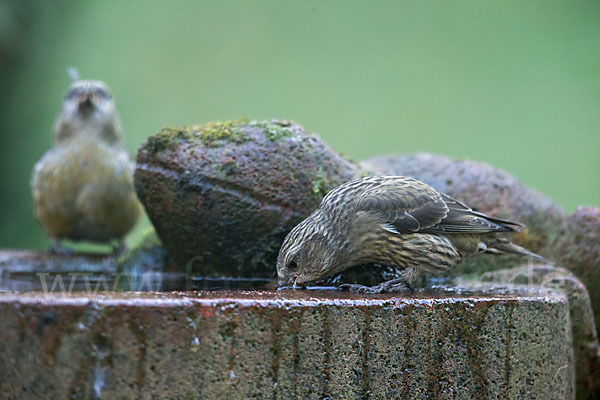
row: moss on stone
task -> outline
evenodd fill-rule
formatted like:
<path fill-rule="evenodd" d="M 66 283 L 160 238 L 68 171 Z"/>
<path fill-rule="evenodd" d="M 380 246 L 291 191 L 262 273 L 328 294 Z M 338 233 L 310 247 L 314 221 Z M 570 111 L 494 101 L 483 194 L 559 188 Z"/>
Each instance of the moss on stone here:
<path fill-rule="evenodd" d="M 190 142 L 196 144 L 199 140 L 205 145 L 209 147 L 216 147 L 225 142 L 243 143 L 249 140 L 248 136 L 240 129 L 244 125 L 249 121 L 245 119 L 238 119 L 236 120 L 223 122 L 219 121 L 212 122 L 202 125 L 189 125 L 179 128 L 167 127 L 162 129 L 158 134 L 151 136 L 148 140 L 146 147 L 152 154 L 173 148 L 179 143 L 183 141 Z"/>
<path fill-rule="evenodd" d="M 247 124 L 253 127 L 257 127 L 261 129 L 264 136 L 268 139 L 272 141 L 277 141 L 290 136 L 292 132 L 288 128 L 291 124 L 291 122 L 283 120 L 272 120 L 268 121 L 251 121 Z"/>
<path fill-rule="evenodd" d="M 198 138 L 208 147 L 216 147 L 225 142 L 231 142 L 239 144 L 249 140 L 248 136 L 239 128 L 248 123 L 247 119 L 237 119 L 237 120 L 222 122 L 218 121 L 209 123 L 202 126 L 195 126 L 187 127 L 199 132 Z"/>
<path fill-rule="evenodd" d="M 150 153 L 155 153 L 174 148 L 175 145 L 181 141 L 189 140 L 192 136 L 190 131 L 185 128 L 187 127 L 181 128 L 165 127 L 157 134 L 149 137 L 147 143 L 146 148 Z"/>
<path fill-rule="evenodd" d="M 312 181 L 312 188 L 314 193 L 322 195 L 323 197 L 331 190 L 336 186 L 329 177 L 324 173 L 323 168 L 319 166 Z"/>
<path fill-rule="evenodd" d="M 239 144 L 247 142 L 251 139 L 242 128 L 246 126 L 259 128 L 264 136 L 271 141 L 277 141 L 292 135 L 292 131 L 288 128 L 293 124 L 289 121 L 281 120 L 258 121 L 242 118 L 225 122 L 219 121 L 212 122 L 202 125 L 188 125 L 180 128 L 166 127 L 162 129 L 159 133 L 148 138 L 146 149 L 152 153 L 157 153 L 162 151 L 174 149 L 177 144 L 183 141 L 195 144 L 201 143 L 208 147 L 218 147 L 226 143 L 232 143 Z"/>

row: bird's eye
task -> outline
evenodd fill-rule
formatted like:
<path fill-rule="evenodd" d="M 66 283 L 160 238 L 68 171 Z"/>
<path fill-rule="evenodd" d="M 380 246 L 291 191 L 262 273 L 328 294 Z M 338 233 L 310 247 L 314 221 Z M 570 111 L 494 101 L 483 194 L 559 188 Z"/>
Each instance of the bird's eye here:
<path fill-rule="evenodd" d="M 65 99 L 71 100 L 81 96 L 83 94 L 81 88 L 75 88 L 71 90 L 65 95 Z"/>
<path fill-rule="evenodd" d="M 292 260 L 288 265 L 288 269 L 291 270 L 296 270 L 298 267 L 297 262 L 294 260 Z"/>
<path fill-rule="evenodd" d="M 94 95 L 98 98 L 103 100 L 107 100 L 111 98 L 110 94 L 104 90 L 98 89 L 94 91 Z"/>

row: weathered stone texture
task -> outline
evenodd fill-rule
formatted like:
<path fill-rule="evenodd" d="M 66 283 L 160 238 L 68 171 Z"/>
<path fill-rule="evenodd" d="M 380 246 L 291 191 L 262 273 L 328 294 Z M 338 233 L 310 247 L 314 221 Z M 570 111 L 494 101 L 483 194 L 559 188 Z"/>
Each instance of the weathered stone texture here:
<path fill-rule="evenodd" d="M 455 398 L 468 399 L 567 399 L 574 395 L 569 306 L 566 296 L 559 291 L 538 289 L 517 295 L 457 295 L 450 297 L 433 293 L 430 298 L 400 298 L 383 295 L 363 297 L 341 292 L 245 292 L 114 294 L 87 296 L 81 294 L 46 299 L 40 294 L 0 294 L 0 398 L 152 398 L 158 394 L 163 398 L 246 399 L 250 398 L 301 399 L 395 399 Z"/>
<path fill-rule="evenodd" d="M 581 281 L 571 272 L 566 269 L 543 265 L 533 265 L 524 267 L 488 272 L 481 277 L 482 282 L 497 282 L 505 286 L 521 285 L 550 287 L 562 290 L 567 296 L 569 303 L 569 315 L 572 327 L 573 347 L 575 363 L 576 389 L 577 400 L 600 398 L 600 350 L 593 311 L 588 291 Z M 460 286 L 464 288 L 469 286 L 468 281 L 461 280 Z M 481 283 L 475 281 L 470 283 L 476 287 Z"/>

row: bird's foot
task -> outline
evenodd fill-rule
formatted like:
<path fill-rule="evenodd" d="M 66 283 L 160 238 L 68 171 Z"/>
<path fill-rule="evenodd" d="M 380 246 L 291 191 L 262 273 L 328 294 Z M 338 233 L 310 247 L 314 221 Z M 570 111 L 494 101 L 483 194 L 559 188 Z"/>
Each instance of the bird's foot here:
<path fill-rule="evenodd" d="M 413 290 L 404 278 L 399 278 L 383 282 L 377 285 L 373 286 L 368 286 L 357 284 L 343 284 L 339 286 L 340 288 L 359 293 L 371 294 L 384 293 L 412 293 Z"/>
<path fill-rule="evenodd" d="M 359 284 L 351 284 L 347 283 L 349 284 L 342 284 L 337 287 L 341 289 L 346 289 L 349 291 L 359 293 L 378 293 L 371 290 L 374 288 L 372 287 Z"/>
<path fill-rule="evenodd" d="M 51 243 L 48 250 L 51 254 L 60 255 L 69 255 L 74 253 L 74 250 L 71 249 L 62 245 L 58 239 L 51 239 Z"/>

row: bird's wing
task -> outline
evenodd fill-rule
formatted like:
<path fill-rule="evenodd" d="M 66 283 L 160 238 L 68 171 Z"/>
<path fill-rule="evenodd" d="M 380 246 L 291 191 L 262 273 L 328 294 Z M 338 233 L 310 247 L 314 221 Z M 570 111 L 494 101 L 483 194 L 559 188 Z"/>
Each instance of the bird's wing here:
<path fill-rule="evenodd" d="M 404 233 L 418 232 L 439 225 L 446 217 L 449 210 L 439 193 L 429 186 L 415 179 L 400 177 L 394 178 L 390 177 L 379 181 L 377 185 L 366 190 L 356 197 L 356 210 L 375 213 L 382 217 L 385 222 L 382 226 L 391 232 Z"/>
<path fill-rule="evenodd" d="M 477 233 L 500 232 L 512 232 L 519 231 L 518 227 L 522 227 L 522 224 L 503 219 L 492 217 L 482 213 L 473 210 L 461 202 L 445 194 L 439 194 L 449 209 L 448 215 L 438 226 L 429 228 L 430 233 Z"/>
<path fill-rule="evenodd" d="M 438 192 L 427 184 L 412 178 L 396 176 L 387 177 L 371 177 L 347 183 L 334 191 L 341 190 L 337 193 L 332 193 L 329 199 L 324 199 L 325 207 L 337 204 L 340 198 L 350 199 L 355 208 L 356 212 L 360 211 L 374 213 L 383 219 L 382 228 L 394 233 L 478 233 L 515 231 L 519 224 L 486 216 L 473 210 L 462 203 L 444 194 Z"/>

